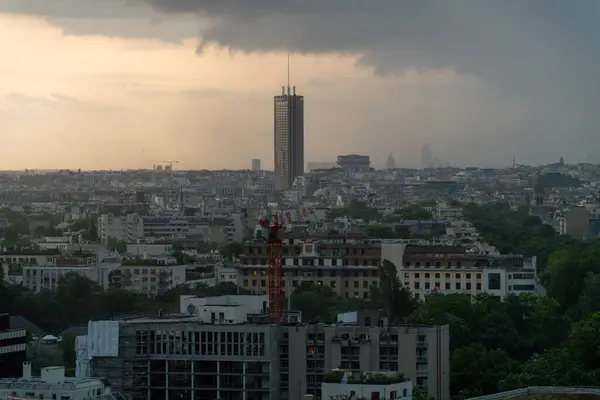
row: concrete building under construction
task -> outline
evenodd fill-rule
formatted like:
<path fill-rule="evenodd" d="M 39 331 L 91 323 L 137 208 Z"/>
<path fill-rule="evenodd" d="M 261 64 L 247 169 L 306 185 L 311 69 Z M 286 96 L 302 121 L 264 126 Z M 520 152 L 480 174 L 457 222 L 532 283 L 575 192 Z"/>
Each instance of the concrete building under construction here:
<path fill-rule="evenodd" d="M 267 324 L 257 310 L 249 310 L 246 317 L 240 318 L 240 311 L 248 302 L 241 301 L 236 304 L 235 296 L 224 296 L 210 301 L 204 300 L 197 305 L 189 303 L 186 316 L 155 318 L 139 318 L 116 321 L 91 322 L 87 337 L 77 339 L 78 373 L 107 377 L 116 389 L 136 399 L 229 400 L 299 400 L 306 394 L 313 394 L 316 399 L 321 399 L 321 384 L 325 373 L 337 368 L 360 371 L 399 371 L 438 400 L 449 400 L 449 338 L 447 326 L 385 326 L 385 319 L 379 320 L 359 316 L 348 322 L 334 325 L 318 324 Z"/>

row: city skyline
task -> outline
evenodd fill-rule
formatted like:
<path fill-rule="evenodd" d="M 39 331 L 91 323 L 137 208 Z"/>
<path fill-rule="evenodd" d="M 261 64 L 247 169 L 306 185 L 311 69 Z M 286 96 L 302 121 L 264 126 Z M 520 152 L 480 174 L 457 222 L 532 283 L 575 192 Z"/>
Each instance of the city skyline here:
<path fill-rule="evenodd" d="M 179 160 L 178 169 L 245 168 L 253 157 L 263 159 L 263 169 L 273 169 L 271 97 L 286 77 L 285 58 L 291 53 L 293 81 L 311 101 L 306 105 L 305 160 L 334 160 L 338 154 L 363 153 L 371 156 L 374 166 L 383 166 L 390 152 L 401 166 L 420 166 L 419 147 L 432 142 L 436 157 L 452 165 L 509 165 L 512 158 L 531 164 L 551 162 L 561 156 L 574 161 L 590 161 L 598 132 L 595 67 L 598 43 L 585 35 L 594 31 L 597 9 L 586 3 L 574 10 L 557 1 L 527 3 L 508 0 L 496 6 L 475 2 L 467 6 L 458 2 L 451 7 L 432 0 L 429 7 L 406 6 L 394 1 L 381 0 L 378 10 L 369 10 L 359 1 L 307 2 L 305 8 L 268 1 L 250 10 L 241 1 L 218 5 L 201 1 L 183 2 L 174 10 L 171 2 L 142 0 L 124 8 L 121 1 L 66 0 L 62 1 L 0 0 L 0 21 L 4 34 L 0 39 L 3 62 L 0 66 L 0 169 L 92 169 L 149 168 L 156 159 Z M 426 25 L 433 28 L 431 35 L 423 35 L 417 30 Z M 353 28 L 358 20 L 365 29 Z M 389 19 L 401 14 L 402 21 Z M 415 24 L 402 23 L 406 17 Z"/>

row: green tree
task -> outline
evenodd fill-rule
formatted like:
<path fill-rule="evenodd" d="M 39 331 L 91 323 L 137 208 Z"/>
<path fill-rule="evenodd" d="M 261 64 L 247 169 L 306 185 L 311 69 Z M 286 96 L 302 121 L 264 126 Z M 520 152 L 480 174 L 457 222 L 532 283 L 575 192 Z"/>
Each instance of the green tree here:
<path fill-rule="evenodd" d="M 380 283 L 382 298 L 385 305 L 388 311 L 388 316 L 391 323 L 398 323 L 413 313 L 416 304 L 411 294 L 401 283 L 398 278 L 398 272 L 395 264 L 388 260 L 383 260 L 381 267 L 379 268 L 380 276 Z"/>
<path fill-rule="evenodd" d="M 589 243 L 585 243 L 555 252 L 549 259 L 546 271 L 542 274 L 548 294 L 557 299 L 565 309 L 575 305 L 584 289 L 586 279 L 590 273 L 595 274 L 600 274 L 600 265 L 597 261 L 600 257 L 600 245 L 598 241 L 594 241 Z"/>
<path fill-rule="evenodd" d="M 568 351 L 572 359 L 580 363 L 584 370 L 600 370 L 600 313 L 594 313 L 573 325 L 569 334 L 565 347 Z"/>
<path fill-rule="evenodd" d="M 584 285 L 581 294 L 580 293 L 578 304 L 576 310 L 575 309 L 576 314 L 575 318 L 581 317 L 585 318 L 592 313 L 600 311 L 600 274 L 597 274 L 590 272 L 584 281 Z"/>
<path fill-rule="evenodd" d="M 76 335 L 70 334 L 66 334 L 61 337 L 60 347 L 62 351 L 63 359 L 63 365 L 65 366 L 66 372 L 70 372 L 68 376 L 75 376 L 76 359 L 76 355 L 75 346 Z"/>
<path fill-rule="evenodd" d="M 291 306 L 293 310 L 302 310 L 303 319 L 306 321 L 318 322 L 316 321 L 327 322 L 335 321 L 336 316 L 336 312 L 340 311 L 340 300 L 329 286 L 316 285 L 307 283 L 304 283 L 295 290 L 291 296 Z"/>
<path fill-rule="evenodd" d="M 119 240 L 115 238 L 110 237 L 107 241 L 107 249 L 112 252 L 122 253 L 126 253 L 127 251 L 127 243 L 124 241 Z"/>
<path fill-rule="evenodd" d="M 453 398 L 470 398 L 498 392 L 502 381 L 507 375 L 513 373 L 518 370 L 518 363 L 509 356 L 505 351 L 497 349 L 491 350 L 480 344 L 473 344 L 460 348 L 453 352 L 451 360 L 451 377 L 452 393 L 458 394 Z"/>
<path fill-rule="evenodd" d="M 380 239 L 386 239 L 409 238 L 410 234 L 407 227 L 403 227 L 401 226 L 396 228 L 392 226 L 386 225 L 369 225 L 365 228 L 365 232 L 368 237 Z"/>
<path fill-rule="evenodd" d="M 224 246 L 219 249 L 220 254 L 226 259 L 230 260 L 234 257 L 238 256 L 244 252 L 244 245 L 241 243 L 232 242 Z"/>
<path fill-rule="evenodd" d="M 390 216 L 386 217 L 386 220 L 391 221 L 414 220 L 429 220 L 433 219 L 433 214 L 429 211 L 421 206 L 417 204 L 411 204 L 407 206 L 397 210 Z"/>
<path fill-rule="evenodd" d="M 366 203 L 356 199 L 352 199 L 347 207 L 332 210 L 329 214 L 329 218 L 332 219 L 345 216 L 349 217 L 353 219 L 361 219 L 367 221 L 377 221 L 381 220 L 381 215 L 376 209 L 368 207 Z"/>

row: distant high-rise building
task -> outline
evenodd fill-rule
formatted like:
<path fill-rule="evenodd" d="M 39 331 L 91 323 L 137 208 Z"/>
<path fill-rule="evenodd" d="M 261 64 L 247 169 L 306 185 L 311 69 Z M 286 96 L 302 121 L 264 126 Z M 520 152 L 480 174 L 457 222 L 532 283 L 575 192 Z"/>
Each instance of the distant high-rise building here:
<path fill-rule="evenodd" d="M 421 164 L 422 168 L 429 168 L 433 166 L 433 154 L 431 146 L 431 144 L 426 144 L 422 146 L 421 151 Z"/>
<path fill-rule="evenodd" d="M 296 94 L 296 89 L 291 90 L 287 85 L 287 92 L 284 86 L 281 95 L 274 97 L 274 167 L 278 188 L 283 189 L 288 189 L 292 187 L 295 178 L 304 174 L 304 97 Z"/>
<path fill-rule="evenodd" d="M 340 167 L 344 169 L 355 170 L 368 170 L 370 167 L 370 157 L 367 155 L 349 154 L 347 155 L 339 155 L 337 158 L 337 163 Z"/>
<path fill-rule="evenodd" d="M 318 169 L 332 169 L 337 167 L 338 166 L 336 162 L 314 162 L 308 161 L 307 164 L 308 171 L 310 171 Z"/>
<path fill-rule="evenodd" d="M 395 160 L 392 155 L 391 152 L 386 162 L 386 169 L 391 170 L 396 169 L 396 165 Z"/>
<path fill-rule="evenodd" d="M 260 171 L 261 169 L 261 160 L 259 159 L 252 159 L 252 171 Z"/>

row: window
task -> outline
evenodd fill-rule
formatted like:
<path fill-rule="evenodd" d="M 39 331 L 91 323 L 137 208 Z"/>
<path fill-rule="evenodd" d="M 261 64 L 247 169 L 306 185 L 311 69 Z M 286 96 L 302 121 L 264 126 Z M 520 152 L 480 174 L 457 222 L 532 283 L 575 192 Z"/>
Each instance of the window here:
<path fill-rule="evenodd" d="M 500 290 L 501 286 L 501 278 L 499 273 L 490 273 L 488 276 L 488 289 L 491 290 Z"/>

